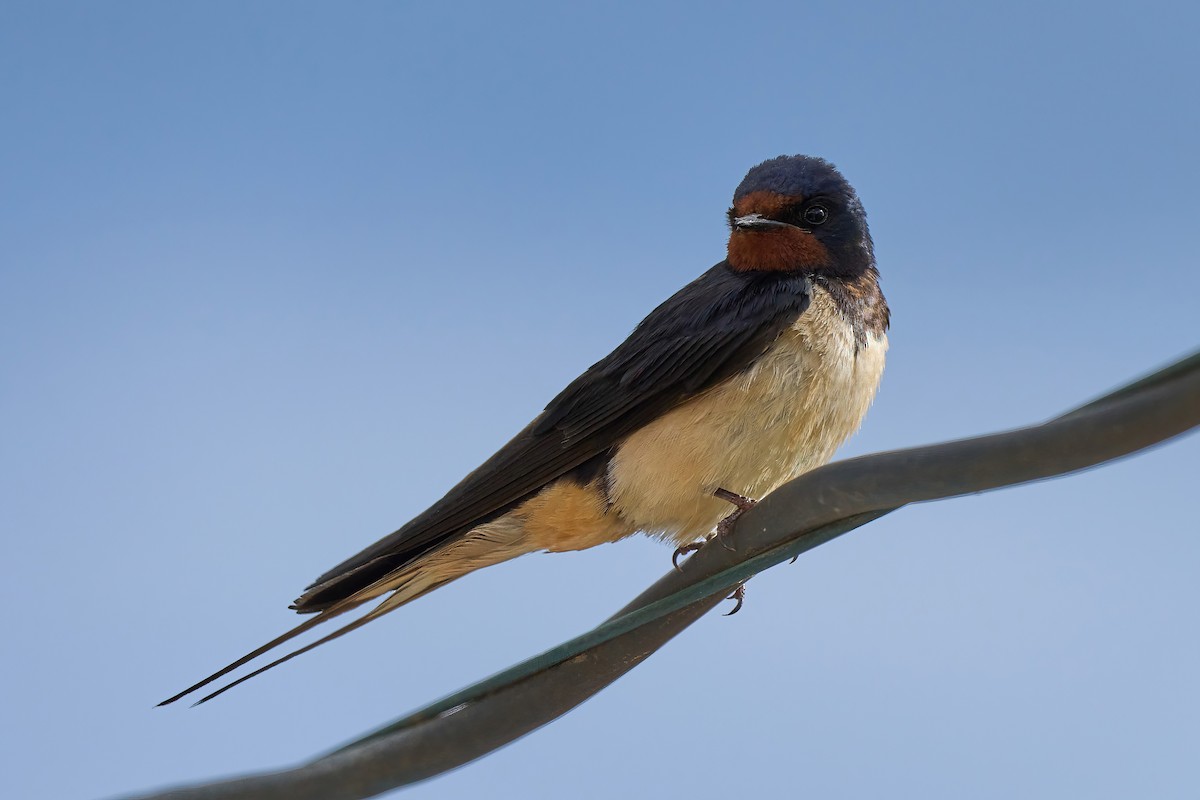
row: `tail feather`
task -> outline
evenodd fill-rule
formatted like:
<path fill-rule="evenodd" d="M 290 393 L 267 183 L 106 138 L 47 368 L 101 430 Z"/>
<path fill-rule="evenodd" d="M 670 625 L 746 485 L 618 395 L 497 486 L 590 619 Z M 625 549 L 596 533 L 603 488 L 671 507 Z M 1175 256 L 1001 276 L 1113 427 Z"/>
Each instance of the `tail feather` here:
<path fill-rule="evenodd" d="M 507 516 L 476 528 L 461 539 L 433 551 L 400 568 L 395 569 L 323 608 L 311 618 L 159 704 L 168 705 L 216 681 L 280 645 L 326 621 L 387 593 L 391 593 L 377 606 L 358 619 L 311 643 L 295 650 L 203 697 L 197 704 L 204 703 L 239 684 L 295 657 L 333 640 L 474 570 L 510 559 L 536 549 L 524 541 L 521 521 Z M 318 590 L 338 579 L 313 589 Z"/>
<path fill-rule="evenodd" d="M 390 610 L 381 605 L 360 618 L 309 644 L 299 648 L 225 685 L 201 698 L 193 706 L 202 704 L 222 694 L 238 685 L 279 665 L 358 628 Z"/>
<path fill-rule="evenodd" d="M 159 703 L 158 707 L 168 705 L 208 685 L 271 650 L 333 617 L 355 608 L 378 594 L 370 595 L 365 592 L 352 596 L 328 608 L 320 614 L 307 620 L 215 672 L 200 681 Z"/>
<path fill-rule="evenodd" d="M 288 607 L 300 614 L 306 614 L 324 611 L 338 602 L 380 582 L 404 564 L 382 557 L 320 582 L 311 585 Z"/>
<path fill-rule="evenodd" d="M 418 598 L 443 584 L 413 587 L 411 582 L 398 588 L 377 606 L 358 619 L 309 644 L 299 648 L 227 684 L 198 700 L 193 706 L 202 704 L 218 696 L 240 684 L 294 658 L 342 636 L 389 612 Z"/>

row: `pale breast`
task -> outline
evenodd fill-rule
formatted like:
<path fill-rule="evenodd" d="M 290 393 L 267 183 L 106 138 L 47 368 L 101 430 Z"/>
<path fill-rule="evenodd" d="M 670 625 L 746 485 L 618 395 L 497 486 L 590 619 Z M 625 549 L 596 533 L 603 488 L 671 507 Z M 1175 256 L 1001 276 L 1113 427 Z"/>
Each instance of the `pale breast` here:
<path fill-rule="evenodd" d="M 887 345 L 886 335 L 868 338 L 866 345 L 857 348 L 853 330 L 824 290 L 816 286 L 812 304 L 759 361 L 744 373 L 692 400 L 631 435 L 621 445 L 610 464 L 608 477 L 613 511 L 642 531 L 681 542 L 708 533 L 732 506 L 711 496 L 720 487 L 753 498 L 762 497 L 784 482 L 829 460 L 839 445 L 858 428 L 874 396 L 881 377 Z"/>

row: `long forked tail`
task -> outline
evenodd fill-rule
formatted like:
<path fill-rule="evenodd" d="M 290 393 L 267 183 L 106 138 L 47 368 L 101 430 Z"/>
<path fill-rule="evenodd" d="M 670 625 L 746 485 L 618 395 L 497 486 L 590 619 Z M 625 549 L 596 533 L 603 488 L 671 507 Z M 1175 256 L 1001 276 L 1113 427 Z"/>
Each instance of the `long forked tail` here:
<path fill-rule="evenodd" d="M 157 705 L 168 705 L 207 686 L 282 644 L 328 620 L 354 609 L 371 600 L 391 592 L 378 606 L 352 622 L 313 642 L 297 649 L 204 696 L 197 704 L 208 701 L 235 686 L 295 657 L 333 640 L 474 570 L 510 559 L 533 550 L 524 540 L 520 524 L 514 520 L 504 517 L 479 527 L 462 538 L 428 554 L 333 603 L 309 619 Z"/>
<path fill-rule="evenodd" d="M 238 685 L 291 659 L 354 630 L 397 606 L 389 607 L 386 601 L 362 617 L 309 644 L 292 651 L 281 657 L 239 678 L 204 696 L 192 705 L 200 705 L 220 695 Z M 215 675 L 193 688 L 199 688 L 219 676 Z"/>
<path fill-rule="evenodd" d="M 245 655 L 178 693 L 157 704 L 161 707 L 175 702 L 188 695 L 210 684 L 271 650 L 333 617 L 349 611 L 367 601 L 370 597 L 351 597 L 331 607 Z"/>

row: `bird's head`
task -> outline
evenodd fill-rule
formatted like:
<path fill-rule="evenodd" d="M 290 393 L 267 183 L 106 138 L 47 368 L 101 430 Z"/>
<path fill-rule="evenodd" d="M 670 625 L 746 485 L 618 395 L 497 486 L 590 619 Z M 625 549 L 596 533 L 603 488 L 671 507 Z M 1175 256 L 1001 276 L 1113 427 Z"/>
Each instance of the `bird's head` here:
<path fill-rule="evenodd" d="M 732 268 L 741 271 L 780 271 L 821 274 L 833 277 L 852 279 L 874 270 L 874 253 L 864 210 L 854 190 L 832 164 L 820 158 L 798 155 L 776 157 L 753 167 L 737 188 L 728 215 L 731 228 L 727 261 Z"/>

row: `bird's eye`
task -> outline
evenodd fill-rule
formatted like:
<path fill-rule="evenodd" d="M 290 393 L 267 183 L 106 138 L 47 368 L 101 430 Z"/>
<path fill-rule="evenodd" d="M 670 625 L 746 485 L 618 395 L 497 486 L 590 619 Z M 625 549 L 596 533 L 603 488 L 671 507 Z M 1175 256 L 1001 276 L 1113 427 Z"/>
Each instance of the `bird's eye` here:
<path fill-rule="evenodd" d="M 820 225 L 826 222 L 829 216 L 828 210 L 823 205 L 815 204 L 807 207 L 803 212 L 803 217 L 804 221 L 811 225 Z"/>

